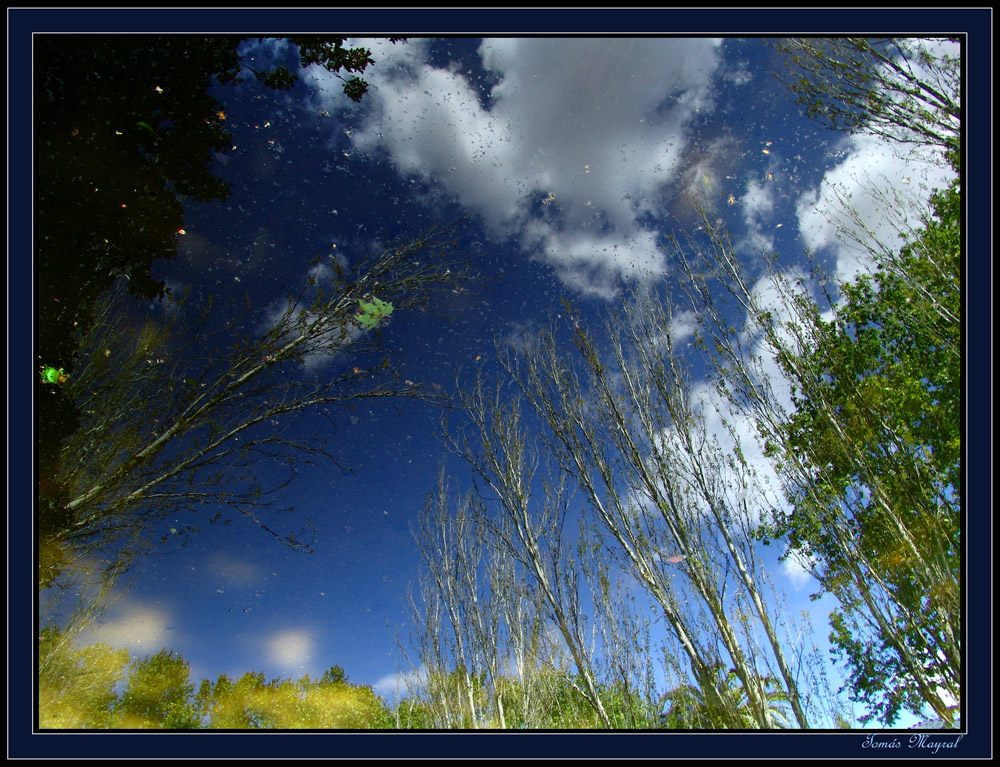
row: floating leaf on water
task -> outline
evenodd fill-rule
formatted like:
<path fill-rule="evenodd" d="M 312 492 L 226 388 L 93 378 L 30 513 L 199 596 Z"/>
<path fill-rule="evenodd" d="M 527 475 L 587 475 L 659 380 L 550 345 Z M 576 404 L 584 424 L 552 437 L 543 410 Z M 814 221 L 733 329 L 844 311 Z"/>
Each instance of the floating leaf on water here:
<path fill-rule="evenodd" d="M 367 302 L 363 300 L 359 299 L 359 305 L 361 309 L 361 313 L 356 316 L 357 321 L 365 327 L 369 329 L 374 328 L 380 320 L 390 315 L 394 309 L 391 303 L 383 301 L 373 296 L 371 302 Z"/>

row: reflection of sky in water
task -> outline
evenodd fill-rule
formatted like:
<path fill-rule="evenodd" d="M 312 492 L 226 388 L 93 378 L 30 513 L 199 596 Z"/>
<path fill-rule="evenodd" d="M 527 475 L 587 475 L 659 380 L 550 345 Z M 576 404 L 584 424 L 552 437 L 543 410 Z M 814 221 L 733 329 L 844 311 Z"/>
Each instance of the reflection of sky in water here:
<path fill-rule="evenodd" d="M 154 267 L 175 289 L 190 285 L 197 295 L 249 295 L 258 329 L 268 326 L 306 277 L 313 257 L 331 255 L 345 266 L 384 236 L 406 236 L 467 214 L 459 235 L 462 253 L 483 276 L 500 278 L 477 291 L 448 294 L 436 305 L 449 319 L 418 311 L 394 312 L 381 328 L 385 345 L 400 353 L 400 376 L 452 392 L 456 373 L 494 372 L 492 341 L 542 326 L 570 299 L 591 319 L 608 306 L 618 279 L 673 281 L 662 249 L 666 235 L 696 226 L 685 196 L 693 195 L 730 228 L 752 273 L 760 253 L 778 251 L 791 262 L 807 247 L 841 276 L 857 272 L 858 249 L 837 241 L 830 221 L 835 188 L 852 195 L 867 179 L 889 192 L 920 194 L 943 179 L 935 165 L 905 160 L 881 144 L 825 131 L 803 117 L 768 71 L 771 54 L 760 41 L 696 39 L 602 40 L 503 39 L 483 42 L 414 39 L 405 44 L 372 41 L 371 91 L 360 106 L 349 104 L 334 77 L 310 69 L 292 92 L 270 92 L 253 81 L 216 89 L 235 148 L 217 158 L 216 172 L 234 185 L 226 203 L 188 205 L 178 261 Z M 316 525 L 315 554 L 293 554 L 244 519 L 204 528 L 186 544 L 138 563 L 131 588 L 104 622 L 86 636 L 143 654 L 171 647 L 191 663 L 193 680 L 260 670 L 273 676 L 320 675 L 333 664 L 389 697 L 396 672 L 410 672 L 400 659 L 394 634 L 408 637 L 407 587 L 418 577 L 419 557 L 409 530 L 443 460 L 461 490 L 469 474 L 438 440 L 441 413 L 426 404 L 363 402 L 355 410 L 332 410 L 332 423 L 306 414 L 295 419 L 292 429 L 323 429 L 334 450 L 355 472 L 306 465 L 281 500 L 296 511 L 279 522 L 291 530 L 305 517 Z M 764 550 L 767 563 L 794 610 L 811 607 L 801 572 Z M 320 378 L 374 361 L 337 356 L 309 361 L 296 375 Z M 883 201 L 856 194 L 853 200 L 878 234 L 890 237 Z M 689 338 L 693 318 L 680 314 L 676 339 Z M 697 384 L 715 423 L 720 423 L 709 387 Z M 282 56 L 268 43 L 256 55 Z M 825 618 L 813 622 L 824 635 Z"/>

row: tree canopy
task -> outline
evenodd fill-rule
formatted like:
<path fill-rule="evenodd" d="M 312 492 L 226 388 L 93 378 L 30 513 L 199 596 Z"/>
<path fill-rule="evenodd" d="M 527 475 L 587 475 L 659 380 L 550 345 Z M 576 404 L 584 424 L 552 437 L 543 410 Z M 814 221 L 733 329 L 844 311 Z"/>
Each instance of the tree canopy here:
<path fill-rule="evenodd" d="M 791 547 L 810 551 L 822 588 L 840 596 L 842 605 L 834 614 L 832 639 L 851 669 L 851 696 L 868 704 L 880 721 L 891 725 L 901 709 L 918 711 L 937 685 L 957 696 L 960 670 L 961 434 L 961 378 L 960 193 L 958 180 L 932 197 L 932 214 L 892 261 L 842 287 L 842 301 L 832 321 L 815 320 L 812 350 L 785 367 L 797 383 L 795 413 L 784 429 L 787 448 L 814 469 L 813 483 L 793 489 L 794 512 L 778 521 L 778 534 L 787 534 Z M 877 580 L 899 610 L 893 631 L 867 639 L 857 618 L 858 577 Z M 849 559 L 841 535 L 851 540 Z"/>
<path fill-rule="evenodd" d="M 831 642 L 849 670 L 848 694 L 867 708 L 861 719 L 891 725 L 903 711 L 919 712 L 927 704 L 946 722 L 952 719 L 949 701 L 960 697 L 961 660 L 962 316 L 962 190 L 960 178 L 960 62 L 937 48 L 934 42 L 846 40 L 782 42 L 788 60 L 808 74 L 788 86 L 808 102 L 809 114 L 831 121 L 832 127 L 868 131 L 896 142 L 931 145 L 956 174 L 948 187 L 934 191 L 918 225 L 908 227 L 902 247 L 869 241 L 870 266 L 853 281 L 842 284 L 828 320 L 805 291 L 784 291 L 794 308 L 792 323 L 782 326 L 762 307 L 750 310 L 764 321 L 768 345 L 792 386 L 793 408 L 787 419 L 759 420 L 769 451 L 784 469 L 791 512 L 774 514 L 772 529 L 763 534 L 780 536 L 807 561 L 822 590 L 838 597 L 839 607 L 831 614 Z"/>

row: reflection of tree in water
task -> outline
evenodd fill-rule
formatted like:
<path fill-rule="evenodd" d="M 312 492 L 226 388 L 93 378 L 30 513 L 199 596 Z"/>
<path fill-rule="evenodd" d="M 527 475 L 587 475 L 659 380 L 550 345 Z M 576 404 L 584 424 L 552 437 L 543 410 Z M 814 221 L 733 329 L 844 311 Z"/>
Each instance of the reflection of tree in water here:
<path fill-rule="evenodd" d="M 53 511 L 45 517 L 42 585 L 49 585 L 63 569 L 63 562 L 85 555 L 106 561 L 109 572 L 127 569 L 136 552 L 149 551 L 166 517 L 190 512 L 212 523 L 223 519 L 219 507 L 246 518 L 294 549 L 309 549 L 301 533 L 284 533 L 273 527 L 274 495 L 295 476 L 297 463 L 337 459 L 320 435 L 303 436 L 284 427 L 303 410 L 330 419 L 329 408 L 367 398 L 405 396 L 440 402 L 442 396 L 396 376 L 388 357 L 362 377 L 347 369 L 322 379 L 304 380 L 295 373 L 306 359 L 341 353 L 379 353 L 380 328 L 365 328 L 355 312 L 376 284 L 383 296 L 381 320 L 393 305 L 403 309 L 423 304 L 433 290 L 461 283 L 465 272 L 450 260 L 451 245 L 429 236 L 386 246 L 372 257 L 357 260 L 350 275 L 334 268 L 322 280 L 313 277 L 268 331 L 247 339 L 237 332 L 245 318 L 236 302 L 212 302 L 195 312 L 186 311 L 183 299 L 170 298 L 165 318 L 133 316 L 121 281 L 96 302 L 93 326 L 81 338 L 75 373 L 62 388 L 80 405 L 80 428 L 61 443 L 57 478 L 62 495 L 50 494 Z M 177 523 L 172 535 L 197 531 L 190 525 Z M 226 319 L 219 328 L 209 327 L 209 319 Z"/>
<path fill-rule="evenodd" d="M 42 35 L 35 37 L 36 72 L 34 90 L 37 177 L 35 186 L 38 364 L 64 368 L 71 379 L 79 331 L 88 331 L 96 299 L 118 278 L 125 276 L 130 294 L 147 301 L 164 295 L 164 283 L 149 276 L 153 260 L 174 258 L 183 218 L 182 199 L 225 200 L 229 186 L 211 174 L 212 155 L 232 146 L 221 105 L 207 91 L 211 84 L 237 82 L 243 65 L 238 50 L 240 38 Z M 66 491 L 57 483 L 59 445 L 79 427 L 80 415 L 65 387 L 40 381 L 38 422 L 40 519 L 43 536 L 66 525 Z M 304 65 L 317 63 L 331 72 L 362 72 L 371 61 L 366 48 L 343 49 L 343 38 L 298 38 L 293 41 Z M 297 79 L 283 66 L 267 72 L 250 71 L 269 87 L 290 88 Z M 344 80 L 348 97 L 359 101 L 368 86 L 355 76 Z"/>
<path fill-rule="evenodd" d="M 42 663 L 39 684 L 39 726 L 43 729 L 361 729 L 387 726 L 390 719 L 384 705 L 368 686 L 350 684 L 343 669 L 334 665 L 318 679 L 311 679 L 308 674 L 297 680 L 274 679 L 268 682 L 262 672 L 247 672 L 233 682 L 224 673 L 213 682 L 204 678 L 196 689 L 190 677 L 189 663 L 177 653 L 166 649 L 130 662 L 127 650 L 115 650 L 103 643 L 77 649 L 64 641 L 59 631 L 46 628 L 39 637 L 39 652 Z"/>
<path fill-rule="evenodd" d="M 219 104 L 205 92 L 214 73 L 221 81 L 231 80 L 240 66 L 234 41 L 131 37 L 43 36 L 36 38 L 36 61 L 40 62 L 35 81 L 37 155 L 36 210 L 37 217 L 38 355 L 41 362 L 69 366 L 76 344 L 74 329 L 89 324 L 92 302 L 121 275 L 127 276 L 131 294 L 148 300 L 162 293 L 163 285 L 152 280 L 148 272 L 154 259 L 174 257 L 183 213 L 178 194 L 204 200 L 225 199 L 227 187 L 210 173 L 211 152 L 226 148 L 229 139 L 218 118 Z M 40 492 L 43 529 L 60 526 L 61 491 L 50 482 L 56 471 L 56 452 L 61 441 L 76 429 L 79 414 L 61 387 L 44 387 L 39 398 Z"/>

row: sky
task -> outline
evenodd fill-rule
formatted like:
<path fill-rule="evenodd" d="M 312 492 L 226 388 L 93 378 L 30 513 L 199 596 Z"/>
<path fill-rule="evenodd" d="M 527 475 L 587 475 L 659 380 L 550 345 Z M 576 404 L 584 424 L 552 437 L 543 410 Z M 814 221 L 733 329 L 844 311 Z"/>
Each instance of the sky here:
<path fill-rule="evenodd" d="M 858 249 L 836 239 L 837 194 L 849 194 L 874 232 L 892 238 L 883 203 L 863 191 L 873 183 L 887 193 L 922 195 L 948 181 L 941 167 L 870 138 L 828 131 L 805 117 L 771 72 L 774 53 L 758 38 L 513 38 L 351 40 L 370 48 L 376 64 L 363 74 L 372 87 L 358 106 L 343 96 L 340 80 L 316 68 L 300 72 L 302 84 L 289 92 L 270 91 L 253 80 L 215 89 L 235 146 L 216 158 L 216 172 L 234 187 L 225 203 L 188 204 L 176 261 L 155 265 L 154 274 L 176 289 L 249 295 L 262 329 L 306 278 L 314 256 L 335 254 L 348 262 L 386 236 L 403 237 L 465 217 L 458 234 L 462 253 L 482 275 L 496 279 L 447 303 L 448 320 L 415 311 L 396 313 L 382 330 L 385 343 L 399 353 L 401 375 L 454 393 L 456 371 L 495 374 L 493 343 L 548 324 L 568 299 L 591 321 L 612 306 L 618 282 L 676 281 L 662 249 L 668 235 L 696 227 L 687 199 L 698 196 L 728 226 L 751 273 L 762 252 L 778 252 L 795 264 L 808 250 L 839 278 L 849 277 L 862 267 Z M 267 677 L 319 676 L 333 664 L 390 699 L 406 667 L 395 642 L 411 628 L 406 595 L 419 576 L 419 554 L 410 530 L 443 462 L 458 483 L 467 482 L 467 471 L 439 440 L 441 410 L 425 403 L 405 401 L 336 414 L 330 443 L 358 469 L 344 474 L 320 465 L 306 469 L 282 499 L 318 524 L 314 554 L 293 553 L 248 522 L 212 528 L 137 564 L 131 584 L 104 621 L 84 637 L 149 655 L 166 646 L 190 661 L 192 680 L 262 670 Z M 802 572 L 769 556 L 774 575 L 795 609 L 809 605 L 810 584 Z M 270 40 L 245 51 L 258 62 L 285 63 L 289 50 Z M 297 375 L 323 378 L 352 361 L 307 361 Z"/>

